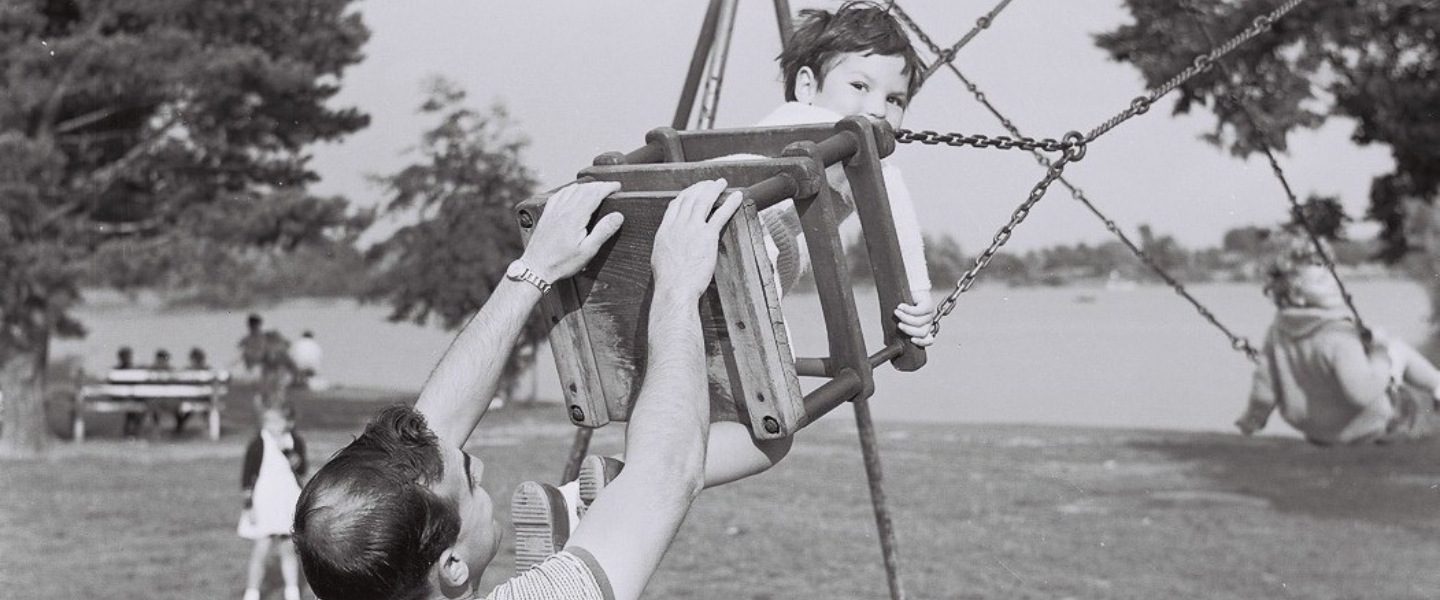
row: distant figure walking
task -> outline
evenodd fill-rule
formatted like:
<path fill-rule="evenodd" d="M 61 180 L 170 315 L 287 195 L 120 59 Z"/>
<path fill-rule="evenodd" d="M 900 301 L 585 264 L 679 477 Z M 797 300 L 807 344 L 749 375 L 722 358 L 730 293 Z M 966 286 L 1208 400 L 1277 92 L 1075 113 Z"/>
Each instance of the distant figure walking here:
<path fill-rule="evenodd" d="M 291 360 L 295 367 L 295 386 L 306 389 L 316 389 L 326 387 L 318 376 L 321 367 L 323 356 L 322 349 L 311 330 L 305 330 L 302 334 L 301 338 L 290 345 L 289 354 Z"/>
<path fill-rule="evenodd" d="M 237 528 L 238 535 L 255 542 L 249 562 L 244 600 L 259 600 L 267 562 L 272 548 L 279 554 L 285 600 L 299 600 L 298 574 L 299 570 L 298 559 L 290 534 L 300 490 L 300 481 L 308 470 L 304 440 L 295 432 L 292 412 L 278 407 L 265 409 L 261 417 L 262 426 L 247 448 L 242 470 L 243 509 Z"/>
<path fill-rule="evenodd" d="M 281 407 L 287 404 L 285 390 L 296 371 L 294 363 L 290 358 L 288 341 L 277 331 L 263 329 L 263 318 L 253 313 L 247 317 L 247 333 L 239 342 L 242 362 L 247 371 L 259 370 L 261 381 L 260 391 L 254 398 L 257 415 L 270 407 Z"/>

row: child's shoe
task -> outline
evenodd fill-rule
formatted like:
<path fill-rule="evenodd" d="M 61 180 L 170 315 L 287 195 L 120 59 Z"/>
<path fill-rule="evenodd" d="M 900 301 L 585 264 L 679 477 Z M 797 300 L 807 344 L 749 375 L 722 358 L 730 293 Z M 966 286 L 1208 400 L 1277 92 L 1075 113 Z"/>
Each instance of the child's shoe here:
<path fill-rule="evenodd" d="M 578 477 L 579 487 L 579 497 L 581 502 L 580 515 L 584 514 L 609 482 L 613 481 L 623 468 L 624 464 L 620 459 L 596 455 L 588 455 L 583 459 Z"/>
<path fill-rule="evenodd" d="M 572 527 L 572 512 L 561 491 L 556 486 L 530 481 L 519 484 L 512 496 L 511 516 L 515 531 L 515 568 L 517 574 L 524 572 L 561 550 L 567 541 Z"/>

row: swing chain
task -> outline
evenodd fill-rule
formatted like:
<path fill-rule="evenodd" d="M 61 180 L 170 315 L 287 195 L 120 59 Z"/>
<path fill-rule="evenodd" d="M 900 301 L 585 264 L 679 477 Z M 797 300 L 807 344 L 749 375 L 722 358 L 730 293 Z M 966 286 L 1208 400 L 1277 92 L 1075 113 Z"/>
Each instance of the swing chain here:
<path fill-rule="evenodd" d="M 1028 196 L 1014 211 L 1010 219 L 994 236 L 990 245 L 981 255 L 976 258 L 974 264 L 957 280 L 954 290 L 938 305 L 936 314 L 931 323 L 931 336 L 939 335 L 940 321 L 954 310 L 961 295 L 970 289 L 981 270 L 985 268 L 1003 245 L 1008 242 L 1014 231 L 1028 216 L 1034 205 L 1043 198 L 1051 185 L 1063 175 L 1064 168 L 1070 163 L 1078 161 L 1085 156 L 1085 142 L 1082 134 L 1073 131 L 1065 135 L 1065 141 L 1070 144 L 1063 155 L 1047 168 L 1045 176 L 1033 187 Z"/>
<path fill-rule="evenodd" d="M 1087 198 L 1082 190 L 1062 176 L 1056 180 L 1069 190 L 1073 198 L 1081 203 L 1103 222 L 1108 231 L 1116 235 L 1123 244 L 1168 284 L 1179 295 L 1190 303 L 1200 315 L 1229 339 L 1232 348 L 1243 353 L 1251 362 L 1258 362 L 1259 352 L 1247 338 L 1236 334 L 1219 321 L 1217 317 L 1186 290 L 1182 285 L 1159 266 L 1157 262 L 1126 236 L 1116 223 L 1102 212 Z M 977 85 L 952 64 L 946 65 L 974 97 L 982 105 L 998 120 L 1004 129 L 1016 138 L 1024 138 L 1023 134 L 1015 124 L 992 103 Z M 929 46 L 933 53 L 940 49 L 931 42 L 925 32 L 902 12 L 897 12 L 916 35 Z M 1035 150 L 1031 150 L 1032 155 L 1039 164 L 1048 169 L 1052 167 L 1052 160 Z M 953 308 L 945 308 L 948 313 Z"/>
<path fill-rule="evenodd" d="M 1337 286 L 1343 300 L 1351 314 L 1366 346 L 1370 345 L 1373 335 L 1362 319 L 1350 293 L 1337 271 L 1334 259 L 1311 226 L 1295 193 L 1269 142 L 1272 138 L 1270 130 L 1258 119 L 1238 94 L 1232 94 L 1217 100 L 1237 108 L 1239 113 L 1259 135 L 1259 145 L 1266 157 L 1273 174 L 1283 189 L 1295 221 L 1307 235 L 1314 249 Z M 1189 0 L 1182 0 L 1181 5 L 1195 27 L 1212 47 L 1216 41 L 1200 18 L 1203 13 Z M 1223 62 L 1217 60 L 1215 64 L 1229 78 L 1231 71 Z"/>
<path fill-rule="evenodd" d="M 936 61 L 924 70 L 920 78 L 921 83 L 927 80 L 942 66 L 949 65 L 955 60 L 960 50 L 977 36 L 982 31 L 989 28 L 996 18 L 1013 0 L 1000 0 L 991 10 L 976 20 L 976 25 L 959 40 L 949 48 L 942 50 L 927 38 L 922 35 L 922 42 L 926 43 L 937 56 Z M 905 13 L 896 7 L 896 14 L 903 20 L 913 23 Z"/>
<path fill-rule="evenodd" d="M 942 144 L 954 147 L 994 148 L 1003 150 L 1018 149 L 1030 151 L 1063 152 L 1069 153 L 1072 149 L 1079 148 L 1078 156 L 1072 157 L 1072 162 L 1083 158 L 1086 139 L 1081 136 L 1068 134 L 1061 140 L 1050 138 L 1040 139 L 1024 136 L 1011 137 L 1007 136 L 989 136 L 981 134 L 941 133 L 933 131 L 915 131 L 900 129 L 895 134 L 898 143 L 919 143 L 927 145 L 937 145 Z"/>

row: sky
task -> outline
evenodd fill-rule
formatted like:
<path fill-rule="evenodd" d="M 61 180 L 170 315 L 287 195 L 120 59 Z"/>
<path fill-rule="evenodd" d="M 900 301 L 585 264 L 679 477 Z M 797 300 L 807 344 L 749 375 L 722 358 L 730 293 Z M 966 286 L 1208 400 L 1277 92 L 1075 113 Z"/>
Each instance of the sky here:
<path fill-rule="evenodd" d="M 372 32 L 364 61 L 346 72 L 335 106 L 355 106 L 372 115 L 370 127 L 339 142 L 316 147 L 312 164 L 323 180 L 314 189 L 321 194 L 342 194 L 361 206 L 382 203 L 385 195 L 366 176 L 393 173 L 416 158 L 405 153 L 433 123 L 417 114 L 425 79 L 438 74 L 463 86 L 476 108 L 502 104 L 530 144 L 524 156 L 546 188 L 566 183 L 598 153 L 638 148 L 646 132 L 671 122 L 707 3 L 703 0 L 661 2 L 573 0 L 506 2 L 479 0 L 429 0 L 423 3 L 365 0 L 356 5 Z M 1172 117 L 1173 95 L 1091 144 L 1085 159 L 1068 167 L 1065 176 L 1133 237 L 1142 222 L 1192 248 L 1216 246 L 1227 229 L 1250 224 L 1269 225 L 1285 220 L 1288 201 L 1262 155 L 1243 161 L 1198 139 L 1214 125 L 1207 113 Z M 1131 20 L 1118 0 L 1017 0 L 961 52 L 955 64 L 1028 136 L 1059 138 L 1069 130 L 1090 131 L 1147 90 L 1136 68 L 1110 61 L 1092 37 Z M 967 253 L 981 251 L 1043 174 L 1027 152 L 902 145 L 892 159 L 904 173 L 926 233 L 952 235 Z M 1290 153 L 1279 157 L 1297 193 L 1337 195 L 1351 217 L 1363 217 L 1371 178 L 1391 169 L 1392 161 L 1384 147 L 1358 147 L 1348 140 L 1353 124 L 1333 119 L 1325 128 L 1292 135 Z M 744 127 L 760 119 L 784 99 L 775 58 L 781 46 L 771 1 L 740 0 L 716 127 Z M 946 71 L 938 71 L 914 99 L 903 123 L 906 129 L 1005 135 L 1003 127 Z M 1098 243 L 1113 239 L 1101 223 L 1057 185 L 1017 230 L 1006 249 L 1022 251 L 1059 244 Z M 901 4 L 938 44 L 947 46 L 964 35 L 994 3 L 947 0 L 901 0 Z M 838 1 L 791 0 L 792 8 L 836 8 Z M 1352 225 L 1351 236 L 1370 236 L 1374 226 Z"/>

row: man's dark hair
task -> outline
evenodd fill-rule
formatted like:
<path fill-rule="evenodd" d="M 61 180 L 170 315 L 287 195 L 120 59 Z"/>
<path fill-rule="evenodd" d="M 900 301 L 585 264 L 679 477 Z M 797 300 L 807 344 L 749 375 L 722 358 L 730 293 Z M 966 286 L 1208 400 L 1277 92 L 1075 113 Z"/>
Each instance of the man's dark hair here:
<path fill-rule="evenodd" d="M 794 92 L 797 75 L 801 68 L 809 67 L 817 78 L 817 84 L 823 87 L 825 75 L 833 60 L 843 54 L 852 53 L 902 57 L 905 61 L 904 73 L 908 76 L 907 95 L 913 98 L 920 85 L 925 66 L 899 22 L 884 8 L 872 2 L 847 2 L 834 13 L 818 9 L 808 9 L 800 11 L 800 20 L 779 59 L 784 77 L 785 97 L 788 102 L 797 100 Z"/>
<path fill-rule="evenodd" d="M 254 313 L 250 313 L 247 318 L 247 326 L 252 329 L 260 327 L 263 323 L 263 318 L 259 315 Z"/>
<path fill-rule="evenodd" d="M 409 406 L 396 405 L 377 412 L 361 435 L 335 455 L 306 486 L 298 500 L 293 534 L 306 577 L 317 597 L 327 600 L 411 600 L 425 597 L 431 589 L 426 577 L 444 550 L 454 545 L 460 532 L 460 518 L 456 504 L 435 494 L 425 486 L 441 479 L 444 468 L 438 440 L 421 415 Z"/>

